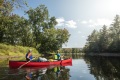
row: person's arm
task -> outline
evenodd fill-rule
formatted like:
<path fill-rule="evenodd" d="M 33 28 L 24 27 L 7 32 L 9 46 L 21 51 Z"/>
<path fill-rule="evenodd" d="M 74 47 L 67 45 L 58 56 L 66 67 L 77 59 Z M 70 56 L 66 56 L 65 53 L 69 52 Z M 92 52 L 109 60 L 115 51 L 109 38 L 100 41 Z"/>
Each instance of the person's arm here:
<path fill-rule="evenodd" d="M 27 57 L 29 59 L 30 59 L 31 53 L 29 53 Z"/>

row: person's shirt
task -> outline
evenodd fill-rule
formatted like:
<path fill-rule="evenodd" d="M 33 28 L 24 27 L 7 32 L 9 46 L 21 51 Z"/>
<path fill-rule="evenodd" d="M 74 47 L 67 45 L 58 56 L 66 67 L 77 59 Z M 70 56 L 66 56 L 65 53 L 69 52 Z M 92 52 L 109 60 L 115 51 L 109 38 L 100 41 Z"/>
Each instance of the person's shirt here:
<path fill-rule="evenodd" d="M 60 56 L 61 56 L 58 52 L 57 55 L 58 60 L 62 59 L 61 58 Z"/>
<path fill-rule="evenodd" d="M 28 59 L 32 60 L 33 58 L 32 54 L 30 53 L 32 52 L 30 52 L 26 54 L 26 59 Z"/>
<path fill-rule="evenodd" d="M 59 59 L 58 58 L 57 54 L 55 54 L 54 57 L 55 60 Z"/>

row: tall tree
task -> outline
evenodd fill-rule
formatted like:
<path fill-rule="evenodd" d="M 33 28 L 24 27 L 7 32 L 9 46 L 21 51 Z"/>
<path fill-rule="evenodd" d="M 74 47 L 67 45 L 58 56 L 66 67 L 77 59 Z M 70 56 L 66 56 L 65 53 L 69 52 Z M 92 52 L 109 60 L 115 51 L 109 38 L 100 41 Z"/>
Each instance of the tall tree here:
<path fill-rule="evenodd" d="M 66 42 L 67 42 L 67 39 L 68 41 L 70 34 L 69 36 L 69 32 L 65 29 L 56 29 L 55 26 L 57 23 L 56 18 L 54 17 L 49 17 L 49 15 L 47 7 L 45 5 L 41 5 L 37 7 L 38 8 L 32 9 L 32 8 L 25 13 L 28 13 L 29 18 L 29 22 L 31 26 L 33 34 L 33 39 L 35 43 L 34 47 L 35 47 L 41 52 L 45 52 L 54 51 L 60 48 L 61 46 L 62 48 L 62 44 Z"/>
<path fill-rule="evenodd" d="M 48 18 L 48 11 L 47 7 L 44 6 L 46 5 L 40 5 L 40 6 L 34 9 L 31 8 L 31 9 L 27 11 L 29 19 L 29 22 L 31 25 L 33 33 L 33 37 L 35 44 L 36 49 L 39 44 L 40 46 L 41 38 L 41 33 L 44 26 L 47 26 Z"/>
<path fill-rule="evenodd" d="M 98 43 L 99 49 L 102 53 L 103 52 L 107 51 L 109 45 L 108 42 L 109 44 L 108 37 L 109 36 L 108 33 L 107 27 L 108 26 L 104 25 L 100 32 L 100 36 L 99 39 L 100 37 L 99 41 L 99 45 Z"/>
<path fill-rule="evenodd" d="M 119 45 L 120 41 L 120 19 L 119 15 L 116 15 L 116 16 L 113 23 L 111 24 L 111 28 L 110 29 L 112 33 L 110 34 L 113 40 L 112 41 L 111 46 L 110 44 L 110 48 L 113 52 L 117 52 L 120 51 L 120 47 L 119 49 L 120 43 Z"/>
<path fill-rule="evenodd" d="M 33 35 L 31 27 L 28 22 L 28 20 L 27 20 L 23 17 L 22 16 L 20 20 L 19 18 L 19 26 L 18 24 L 19 29 L 18 32 L 20 32 L 16 34 L 19 36 L 19 43 L 17 44 L 24 46 L 30 46 L 30 47 L 34 45 L 34 43 L 32 37 Z"/>
<path fill-rule="evenodd" d="M 88 51 L 97 52 L 99 51 L 98 42 L 99 38 L 98 34 L 99 35 L 98 31 L 94 30 L 93 31 L 91 34 L 91 35 L 88 36 L 87 43 L 88 43 L 87 46 L 88 46 L 87 49 Z"/>

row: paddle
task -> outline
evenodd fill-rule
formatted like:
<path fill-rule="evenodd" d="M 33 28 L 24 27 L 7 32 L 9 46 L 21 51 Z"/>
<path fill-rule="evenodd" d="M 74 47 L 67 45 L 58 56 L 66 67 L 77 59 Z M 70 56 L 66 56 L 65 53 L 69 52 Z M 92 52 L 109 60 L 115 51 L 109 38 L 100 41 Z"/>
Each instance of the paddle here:
<path fill-rule="evenodd" d="M 25 65 L 27 64 L 34 59 L 34 58 L 30 60 L 29 61 L 22 65 L 17 69 L 19 69 Z"/>

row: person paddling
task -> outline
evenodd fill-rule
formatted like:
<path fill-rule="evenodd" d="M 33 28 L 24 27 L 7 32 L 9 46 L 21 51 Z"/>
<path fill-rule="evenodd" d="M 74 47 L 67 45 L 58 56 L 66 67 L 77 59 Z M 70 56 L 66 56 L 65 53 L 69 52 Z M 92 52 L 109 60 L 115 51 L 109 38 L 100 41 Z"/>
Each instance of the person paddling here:
<path fill-rule="evenodd" d="M 27 62 L 26 63 L 20 66 L 19 66 L 18 70 L 19 69 L 30 62 L 31 61 L 33 60 L 32 51 L 33 50 L 29 49 L 28 52 L 27 51 L 25 58 L 26 56 L 26 60 Z"/>
<path fill-rule="evenodd" d="M 57 53 L 55 55 L 55 60 L 61 60 L 61 56 L 59 52 L 59 50 L 57 50 Z"/>
<path fill-rule="evenodd" d="M 29 61 L 33 59 L 32 52 L 32 50 L 30 48 L 26 54 L 26 60 Z"/>

